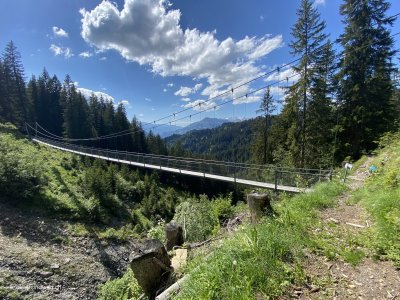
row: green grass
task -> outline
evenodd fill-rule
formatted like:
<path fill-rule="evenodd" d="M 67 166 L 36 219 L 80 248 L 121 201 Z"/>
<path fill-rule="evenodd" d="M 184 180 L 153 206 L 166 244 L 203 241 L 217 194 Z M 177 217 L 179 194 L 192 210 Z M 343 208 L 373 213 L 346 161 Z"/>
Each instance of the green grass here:
<path fill-rule="evenodd" d="M 388 259 L 393 260 L 396 265 L 400 267 L 400 132 L 384 138 L 384 148 L 379 151 L 373 162 L 378 167 L 378 171 L 369 177 L 365 186 L 354 194 L 354 201 L 359 202 L 365 207 L 372 217 L 373 225 L 364 238 L 364 245 L 374 251 L 376 258 Z M 383 160 L 385 165 L 380 165 Z"/>
<path fill-rule="evenodd" d="M 300 284 L 306 279 L 301 267 L 302 249 L 313 243 L 309 231 L 318 221 L 317 210 L 332 206 L 334 202 L 334 198 L 345 189 L 342 185 L 336 183 L 320 184 L 314 192 L 285 199 L 281 202 L 275 205 L 276 217 L 272 218 L 266 218 L 257 226 L 246 225 L 233 237 L 226 240 L 209 256 L 203 260 L 197 259 L 190 267 L 190 278 L 176 299 L 253 299 L 257 298 L 268 299 L 281 296 L 291 284 Z"/>

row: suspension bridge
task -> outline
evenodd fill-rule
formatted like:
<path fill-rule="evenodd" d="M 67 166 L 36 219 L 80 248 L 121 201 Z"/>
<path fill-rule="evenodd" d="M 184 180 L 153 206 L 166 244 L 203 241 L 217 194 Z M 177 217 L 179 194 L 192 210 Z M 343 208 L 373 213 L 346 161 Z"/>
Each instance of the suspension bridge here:
<path fill-rule="evenodd" d="M 304 169 L 286 168 L 269 165 L 261 165 L 219 161 L 169 156 L 168 156 L 113 150 L 89 147 L 58 141 L 48 138 L 41 137 L 37 135 L 31 139 L 38 143 L 55 149 L 80 155 L 104 160 L 115 163 L 119 163 L 142 168 L 204 178 L 249 186 L 293 193 L 306 192 L 311 191 L 314 184 L 331 179 L 331 171 L 320 169 Z"/>

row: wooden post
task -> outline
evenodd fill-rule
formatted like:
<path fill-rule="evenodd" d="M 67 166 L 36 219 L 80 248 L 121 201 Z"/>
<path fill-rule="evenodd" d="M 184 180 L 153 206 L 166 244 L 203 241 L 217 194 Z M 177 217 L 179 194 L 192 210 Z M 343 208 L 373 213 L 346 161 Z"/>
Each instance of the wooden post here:
<path fill-rule="evenodd" d="M 269 195 L 253 192 L 249 194 L 248 193 L 247 200 L 251 216 L 251 223 L 256 225 L 263 215 L 271 215 L 273 212 L 272 205 L 271 207 Z"/>
<path fill-rule="evenodd" d="M 183 245 L 184 240 L 183 239 L 183 231 L 182 226 L 178 224 L 174 221 L 169 222 L 171 223 L 166 224 L 165 229 L 166 241 L 167 239 L 166 247 L 167 251 L 168 251 L 172 250 L 174 246 L 179 246 Z"/>
<path fill-rule="evenodd" d="M 153 239 L 152 240 L 148 240 L 130 255 L 130 266 L 139 284 L 145 293 L 150 299 L 154 299 L 158 290 L 163 282 L 167 279 L 171 271 L 171 262 L 164 246 L 159 240 Z"/>

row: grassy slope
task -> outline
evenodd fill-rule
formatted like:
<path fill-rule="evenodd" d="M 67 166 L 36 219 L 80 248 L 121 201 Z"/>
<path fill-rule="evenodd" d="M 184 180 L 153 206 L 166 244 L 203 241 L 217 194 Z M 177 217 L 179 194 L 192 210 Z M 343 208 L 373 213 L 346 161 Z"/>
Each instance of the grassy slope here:
<path fill-rule="evenodd" d="M 353 249 L 328 244 L 336 239 L 332 236 L 312 240 L 312 230 L 319 227 L 317 211 L 333 205 L 336 196 L 345 190 L 345 187 L 337 183 L 327 183 L 319 186 L 315 192 L 296 196 L 290 199 L 285 199 L 275 207 L 278 217 L 266 219 L 256 227 L 245 226 L 237 235 L 223 243 L 211 256 L 193 263 L 192 267 L 199 267 L 191 275 L 190 279 L 176 299 L 254 299 L 260 297 L 264 299 L 276 298 L 284 294 L 290 284 L 300 285 L 305 279 L 301 265 L 303 248 L 325 252 L 328 257 L 339 257 L 353 264 L 358 264 L 364 256 Z M 377 259 L 391 259 L 398 267 L 400 265 L 400 134 L 386 136 L 381 144 L 385 147 L 379 151 L 373 162 L 379 171 L 369 176 L 364 187 L 356 191 L 352 196 L 353 201 L 359 201 L 371 215 L 374 223 L 370 230 L 362 236 L 350 237 L 355 240 L 345 242 L 355 245 L 359 243 L 374 251 Z M 365 162 L 365 157 L 358 162 L 359 166 Z M 343 238 L 338 231 L 338 239 Z"/>
<path fill-rule="evenodd" d="M 24 189 L 27 185 L 21 183 L 21 187 L 15 186 L 5 197 L 3 193 L 0 199 L 13 204 L 28 212 L 46 215 L 66 221 L 71 231 L 77 235 L 95 235 L 101 238 L 125 239 L 129 237 L 137 237 L 138 230 L 134 230 L 135 223 L 140 223 L 140 228 L 149 227 L 149 221 L 136 209 L 116 199 L 117 204 L 124 207 L 129 214 L 117 215 L 111 210 L 104 207 L 95 199 L 86 196 L 82 184 L 82 179 L 87 169 L 85 163 L 77 156 L 32 143 L 21 134 L 11 125 L 0 124 L 0 158 L 3 166 L 9 166 L 9 170 L 18 170 L 19 174 L 29 174 L 38 179 L 38 188 L 33 188 L 29 194 L 16 193 L 15 190 Z M 109 221 L 100 225 L 94 217 L 94 210 L 99 211 L 102 218 Z M 0 176 L 9 176 L 0 171 Z M 19 181 L 17 176 L 14 182 Z"/>
<path fill-rule="evenodd" d="M 369 176 L 364 187 L 355 193 L 353 200 L 358 201 L 364 206 L 371 215 L 374 223 L 371 229 L 363 239 L 363 243 L 368 247 L 375 252 L 376 258 L 393 260 L 396 265 L 400 268 L 400 133 L 385 136 L 382 140 L 382 146 L 384 146 L 377 154 L 372 163 L 379 168 L 377 172 Z"/>
<path fill-rule="evenodd" d="M 311 245 L 309 231 L 317 220 L 317 210 L 333 205 L 335 197 L 343 191 L 344 187 L 339 183 L 320 184 L 314 192 L 285 199 L 274 207 L 276 211 L 276 216 L 272 218 L 266 218 L 262 223 L 255 227 L 248 225 L 244 226 L 234 237 L 224 241 L 222 246 L 217 249 L 202 262 L 194 263 L 197 269 L 191 273 L 190 279 L 177 298 L 182 299 L 253 299 L 257 297 L 274 298 L 285 293 L 287 287 L 292 284 L 300 284 L 305 279 L 301 266 L 302 249 Z"/>

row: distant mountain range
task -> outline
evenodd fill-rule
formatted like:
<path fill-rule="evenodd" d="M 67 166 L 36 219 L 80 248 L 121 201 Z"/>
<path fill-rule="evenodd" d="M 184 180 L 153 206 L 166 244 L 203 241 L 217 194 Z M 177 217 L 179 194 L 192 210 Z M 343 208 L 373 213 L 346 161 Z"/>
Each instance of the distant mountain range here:
<path fill-rule="evenodd" d="M 145 131 L 148 132 L 151 130 L 156 134 L 160 134 L 161 138 L 165 138 L 174 135 L 182 135 L 188 132 L 195 130 L 212 129 L 220 126 L 226 123 L 236 122 L 236 120 L 221 119 L 215 118 L 209 118 L 207 117 L 197 122 L 187 125 L 189 126 L 182 127 L 171 125 L 162 125 L 153 129 L 151 128 L 145 128 Z"/>

